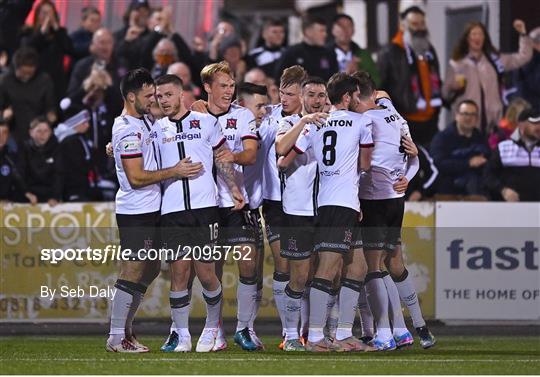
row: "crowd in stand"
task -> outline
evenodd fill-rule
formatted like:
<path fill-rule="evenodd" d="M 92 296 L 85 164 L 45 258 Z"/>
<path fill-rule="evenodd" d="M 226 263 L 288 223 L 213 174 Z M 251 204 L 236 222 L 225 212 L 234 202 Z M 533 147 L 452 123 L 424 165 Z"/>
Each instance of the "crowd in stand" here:
<path fill-rule="evenodd" d="M 61 25 L 54 2 L 44 0 L 36 4 L 30 25 L 24 23 L 35 1 L 23 0 L 0 4 L 0 201 L 43 202 L 53 205 L 59 202 L 113 200 L 117 185 L 113 161 L 106 157 L 105 146 L 110 139 L 113 120 L 122 110 L 122 99 L 119 89 L 120 80 L 130 68 L 146 67 L 155 78 L 167 73 L 178 75 L 184 83 L 184 99 L 188 109 L 196 99 L 205 99 L 199 72 L 207 64 L 225 59 L 235 73 L 237 83 L 248 82 L 266 85 L 272 103 L 279 103 L 278 81 L 283 69 L 296 64 L 302 65 L 309 74 L 326 80 L 336 72 L 368 71 L 380 89 L 389 93 L 396 108 L 408 121 L 413 139 L 419 147 L 420 171 L 409 187 L 408 200 L 437 199 L 458 199 L 524 201 L 540 201 L 540 27 L 528 33 L 525 24 L 517 19 L 512 26 L 519 35 L 519 50 L 514 53 L 501 53 L 493 45 L 485 26 L 479 22 L 469 23 L 455 47 L 450 62 L 440 62 L 426 26 L 426 15 L 419 7 L 411 7 L 400 14 L 400 29 L 391 41 L 378 52 L 376 58 L 353 42 L 354 18 L 340 13 L 328 25 L 325 19 L 305 17 L 302 24 L 302 43 L 286 45 L 286 24 L 281 20 L 267 20 L 262 27 L 260 45 L 251 47 L 243 40 L 236 23 L 230 20 L 221 20 L 207 41 L 197 36 L 191 45 L 174 29 L 172 11 L 167 7 L 151 7 L 147 1 L 135 0 L 128 5 L 120 30 L 110 30 L 102 26 L 100 11 L 89 6 L 82 10 L 80 28 L 70 33 Z M 439 132 L 439 116 L 444 106 L 451 110 L 453 121 Z M 446 64 L 446 77 L 441 77 L 441 64 Z"/>

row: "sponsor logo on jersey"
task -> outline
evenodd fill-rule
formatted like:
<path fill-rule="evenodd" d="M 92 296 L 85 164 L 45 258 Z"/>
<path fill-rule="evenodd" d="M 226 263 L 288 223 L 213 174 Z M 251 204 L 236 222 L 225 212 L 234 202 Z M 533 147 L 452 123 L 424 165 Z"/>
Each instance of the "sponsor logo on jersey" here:
<path fill-rule="evenodd" d="M 340 170 L 335 170 L 337 171 L 321 171 L 320 174 L 322 176 L 327 176 L 327 177 L 329 176 L 340 175 Z"/>
<path fill-rule="evenodd" d="M 158 135 L 157 136 L 157 131 L 153 131 L 151 132 L 150 132 L 147 139 L 146 138 L 146 143 L 147 145 L 151 143 L 152 143 L 153 139 L 157 139 Z"/>
<path fill-rule="evenodd" d="M 233 118 L 228 118 L 226 122 L 226 129 L 237 129 L 237 119 Z"/>
<path fill-rule="evenodd" d="M 202 139 L 201 138 L 201 134 L 199 133 L 179 133 L 175 135 L 170 137 L 165 137 L 162 139 L 162 143 L 165 144 L 171 142 L 180 142 L 186 140 Z"/>
<path fill-rule="evenodd" d="M 235 135 L 233 134 L 231 135 L 224 135 L 225 139 L 228 141 L 234 141 L 235 139 Z"/>
<path fill-rule="evenodd" d="M 200 124 L 200 120 L 196 119 L 192 120 L 191 119 L 189 123 L 190 129 L 196 128 L 199 129 L 201 129 Z"/>

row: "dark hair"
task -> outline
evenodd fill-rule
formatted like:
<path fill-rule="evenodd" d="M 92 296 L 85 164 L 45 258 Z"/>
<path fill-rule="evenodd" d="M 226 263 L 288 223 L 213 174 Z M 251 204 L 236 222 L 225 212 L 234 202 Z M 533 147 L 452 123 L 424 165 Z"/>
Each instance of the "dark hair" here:
<path fill-rule="evenodd" d="M 158 86 L 168 84 L 172 84 L 181 88 L 183 88 L 184 84 L 182 80 L 178 76 L 171 74 L 166 74 L 159 77 L 155 80 L 155 85 Z"/>
<path fill-rule="evenodd" d="M 299 65 L 295 65 L 285 69 L 282 74 L 280 78 L 280 87 L 285 88 L 295 84 L 301 85 L 303 81 L 307 78 L 307 73 L 303 67 Z"/>
<path fill-rule="evenodd" d="M 301 83 L 301 87 L 302 89 L 311 84 L 318 85 L 323 85 L 326 89 L 327 83 L 326 85 L 326 81 L 319 77 L 315 76 L 309 76 Z"/>
<path fill-rule="evenodd" d="M 304 31 L 308 28 L 315 24 L 321 24 L 325 26 L 326 28 L 326 22 L 323 18 L 315 16 L 309 15 L 302 18 L 302 31 Z"/>
<path fill-rule="evenodd" d="M 462 106 L 461 105 L 465 104 L 474 106 L 478 111 L 479 109 L 478 105 L 474 100 L 468 99 L 464 99 L 458 103 L 457 109 L 458 109 Z"/>
<path fill-rule="evenodd" d="M 268 92 L 267 87 L 263 85 L 259 85 L 251 83 L 244 82 L 238 85 L 238 97 L 242 97 L 245 95 L 253 95 L 257 94 L 265 96 L 269 93 Z"/>
<path fill-rule="evenodd" d="M 376 86 L 373 80 L 368 72 L 364 71 L 355 71 L 352 75 L 357 81 L 360 92 L 360 98 L 366 98 L 372 95 L 372 93 L 376 90 Z"/>
<path fill-rule="evenodd" d="M 15 53 L 13 57 L 13 63 L 15 68 L 19 68 L 23 66 L 30 66 L 37 67 L 39 64 L 39 56 L 37 52 L 34 48 L 30 47 L 20 47 Z"/>
<path fill-rule="evenodd" d="M 400 14 L 400 19 L 403 20 L 406 18 L 409 13 L 422 14 L 420 15 L 425 16 L 425 13 L 420 7 L 416 6 L 413 6 L 409 7 L 402 12 Z"/>
<path fill-rule="evenodd" d="M 38 24 L 39 16 L 40 11 L 43 6 L 47 5 L 51 6 L 54 15 L 57 22 L 59 23 L 60 21 L 57 10 L 54 3 L 52 1 L 48 0 L 42 0 L 35 8 L 34 13 L 32 27 L 37 30 L 37 29 L 42 26 Z"/>
<path fill-rule="evenodd" d="M 354 24 L 354 20 L 353 19 L 350 15 L 343 13 L 339 13 L 334 17 L 332 22 L 333 24 L 337 23 L 340 19 L 344 18 L 350 21 Z"/>
<path fill-rule="evenodd" d="M 348 93 L 352 96 L 355 91 L 359 90 L 358 80 L 351 76 L 347 74 L 342 72 L 338 72 L 329 79 L 327 88 L 329 100 L 333 105 L 337 104 L 341 102 L 344 95 Z"/>
<path fill-rule="evenodd" d="M 91 14 L 96 14 L 100 16 L 101 16 L 101 14 L 97 8 L 93 6 L 87 6 L 81 9 L 81 18 L 83 21 L 87 19 Z"/>
<path fill-rule="evenodd" d="M 46 117 L 46 116 L 41 115 L 36 117 L 30 122 L 29 128 L 31 129 L 35 128 L 38 124 L 42 123 L 46 123 L 50 128 L 52 126 Z"/>
<path fill-rule="evenodd" d="M 274 26 L 277 26 L 285 28 L 285 24 L 282 20 L 274 18 L 268 18 L 270 19 L 266 19 L 263 24 L 263 29 Z"/>
<path fill-rule="evenodd" d="M 468 23 L 465 28 L 463 33 L 459 39 L 453 51 L 452 55 L 452 59 L 456 61 L 460 60 L 466 56 L 469 52 L 468 37 L 470 33 L 475 27 L 480 27 L 484 34 L 484 42 L 482 48 L 483 53 L 484 53 L 488 59 L 493 54 L 499 54 L 498 50 L 493 46 L 488 32 L 484 25 L 481 22 L 475 21 Z"/>
<path fill-rule="evenodd" d="M 142 89 L 144 85 L 156 85 L 149 71 L 143 68 L 139 68 L 129 71 L 122 79 L 120 85 L 120 90 L 123 98 L 126 99 L 129 92 L 135 93 L 136 94 Z"/>

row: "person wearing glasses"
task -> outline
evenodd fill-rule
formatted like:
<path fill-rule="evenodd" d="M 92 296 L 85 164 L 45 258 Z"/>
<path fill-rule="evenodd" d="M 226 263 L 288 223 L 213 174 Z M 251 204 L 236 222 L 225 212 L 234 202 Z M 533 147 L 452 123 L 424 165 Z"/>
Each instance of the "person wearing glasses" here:
<path fill-rule="evenodd" d="M 436 134 L 432 141 L 430 152 L 439 173 L 439 178 L 436 191 L 439 195 L 467 196 L 474 195 L 484 195 L 481 180 L 483 169 L 489 157 L 490 150 L 485 140 L 477 126 L 479 119 L 479 107 L 473 100 L 463 100 L 458 104 L 455 120 L 444 129 Z"/>

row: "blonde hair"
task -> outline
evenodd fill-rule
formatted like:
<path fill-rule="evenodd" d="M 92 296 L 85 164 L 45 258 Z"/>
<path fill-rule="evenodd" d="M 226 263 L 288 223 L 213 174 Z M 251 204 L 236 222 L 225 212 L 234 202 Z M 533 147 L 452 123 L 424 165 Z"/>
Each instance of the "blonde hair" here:
<path fill-rule="evenodd" d="M 202 69 L 200 74 L 202 83 L 205 84 L 211 84 L 214 78 L 214 75 L 218 73 L 223 73 L 229 75 L 233 79 L 234 79 L 232 71 L 229 65 L 225 60 L 220 62 L 211 64 L 206 66 Z"/>
<path fill-rule="evenodd" d="M 307 74 L 305 70 L 302 66 L 298 65 L 294 65 L 285 69 L 282 74 L 280 80 L 280 87 L 285 88 L 295 84 L 301 85 L 303 81 L 307 78 Z"/>
<path fill-rule="evenodd" d="M 523 99 L 518 97 L 511 101 L 505 113 L 505 118 L 513 124 L 517 124 L 520 113 L 527 109 L 528 109 L 532 106 L 527 101 Z"/>

